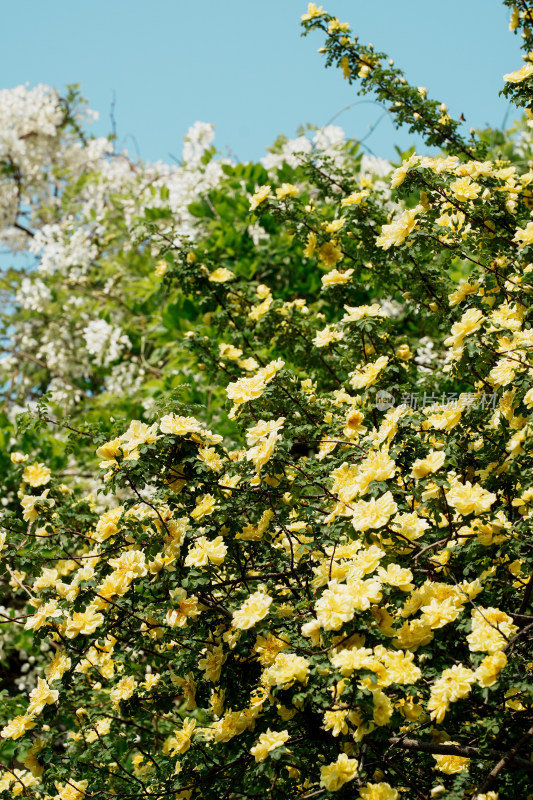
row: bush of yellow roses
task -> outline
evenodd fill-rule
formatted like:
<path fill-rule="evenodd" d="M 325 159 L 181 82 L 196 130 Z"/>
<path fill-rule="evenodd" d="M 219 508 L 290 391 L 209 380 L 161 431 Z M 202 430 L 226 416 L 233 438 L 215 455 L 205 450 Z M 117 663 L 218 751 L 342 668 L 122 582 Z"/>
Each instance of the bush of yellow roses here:
<path fill-rule="evenodd" d="M 184 235 L 165 211 L 136 220 L 131 242 L 150 244 L 164 316 L 189 309 L 164 346 L 190 367 L 188 397 L 163 380 L 177 368 L 173 360 L 138 418 L 64 419 L 48 394 L 39 403 L 36 429 L 25 418 L 8 444 L 9 469 L 18 494 L 2 517 L 3 569 L 16 599 L 1 620 L 46 645 L 41 671 L 27 694 L 3 688 L 0 791 L 4 795 L 66 800 L 89 798 L 312 798 L 494 800 L 527 797 L 531 788 L 533 733 L 532 687 L 533 339 L 531 304 L 533 282 L 532 162 L 522 156 L 529 134 L 501 139 L 493 132 L 462 134 L 460 125 L 421 87 L 412 87 L 383 54 L 360 44 L 350 27 L 311 2 L 302 19 L 305 32 L 323 30 L 325 60 L 384 103 L 399 124 L 406 124 L 439 152 L 409 153 L 399 165 L 364 169 L 356 148 L 307 149 L 301 141 L 293 164 L 275 158 L 287 144 L 278 142 L 268 165 L 254 171 L 245 165 L 223 164 L 224 177 L 189 209 L 200 224 L 196 236 Z M 512 5 L 511 27 L 524 35 L 525 65 L 506 76 L 505 91 L 528 109 L 533 76 L 529 3 Z M 55 429 L 74 470 L 47 464 L 38 443 Z M 255 227 L 256 238 L 235 235 L 243 220 Z"/>

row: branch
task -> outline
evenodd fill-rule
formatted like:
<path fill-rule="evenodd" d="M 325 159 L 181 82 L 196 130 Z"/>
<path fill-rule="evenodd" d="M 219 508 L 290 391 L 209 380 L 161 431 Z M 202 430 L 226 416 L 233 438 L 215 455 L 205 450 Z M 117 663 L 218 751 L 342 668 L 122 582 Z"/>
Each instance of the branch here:
<path fill-rule="evenodd" d="M 447 744 L 435 744 L 428 742 L 423 742 L 413 739 L 406 739 L 399 737 L 393 737 L 387 740 L 392 746 L 431 754 L 460 756 L 472 759 L 487 760 L 487 755 L 506 758 L 506 764 L 512 759 L 514 764 L 525 770 L 533 772 L 533 761 L 528 760 L 515 757 L 514 753 L 522 743 L 522 739 L 510 752 L 506 754 L 501 751 L 489 750 L 488 753 L 482 753 L 479 749 L 468 746 L 464 746 Z M 533 735 L 533 728 L 532 728 L 526 736 Z"/>

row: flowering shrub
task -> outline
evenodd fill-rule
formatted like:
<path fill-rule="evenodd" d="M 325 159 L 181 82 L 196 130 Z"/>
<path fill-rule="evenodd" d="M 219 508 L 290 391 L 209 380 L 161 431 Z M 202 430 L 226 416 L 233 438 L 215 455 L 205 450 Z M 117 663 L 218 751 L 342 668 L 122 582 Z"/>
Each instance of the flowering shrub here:
<path fill-rule="evenodd" d="M 502 144 L 494 131 L 462 136 L 460 124 L 370 47 L 361 47 L 348 26 L 311 3 L 302 20 L 306 31 L 323 30 L 326 60 L 385 102 L 396 117 L 441 150 L 437 155 L 408 154 L 397 167 L 363 157 L 334 127 L 275 144 L 262 165 L 216 164 L 217 177 L 179 214 L 165 205 L 171 190 L 156 170 L 161 193 L 142 195 L 136 178 L 120 200 L 134 204 L 128 226 L 116 223 L 117 196 L 104 199 L 94 248 L 61 213 L 46 237 L 41 269 L 13 280 L 43 315 L 82 274 L 90 282 L 109 281 L 114 258 L 122 264 L 123 310 L 112 317 L 90 317 L 91 300 L 80 293 L 79 311 L 64 314 L 84 345 L 84 357 L 66 359 L 60 380 L 85 393 L 64 420 L 45 353 L 41 385 L 17 350 L 23 381 L 12 380 L 18 403 L 40 395 L 37 426 L 19 418 L 16 436 L 6 441 L 6 494 L 1 536 L 4 576 L 14 594 L 1 616 L 15 644 L 34 647 L 38 665 L 26 692 L 7 674 L 3 690 L 1 791 L 6 795 L 79 800 L 85 797 L 272 798 L 352 797 L 367 800 L 440 797 L 485 800 L 526 797 L 531 770 L 531 641 L 532 413 L 531 302 L 533 275 L 528 128 Z M 110 366 L 136 362 L 150 367 L 123 402 L 109 385 Z M 212 163 L 204 147 L 210 131 L 202 127 L 186 152 L 200 173 Z M 11 340 L 30 335 L 23 301 L 13 307 Z M 46 124 L 60 125 L 52 95 L 40 90 Z M 528 10 L 517 5 L 511 23 L 529 42 Z M 506 81 L 514 86 L 533 79 L 524 68 Z M 77 194 L 100 179 L 92 172 Z M 186 376 L 196 385 L 177 395 Z M 110 290 L 107 309 L 120 308 Z"/>

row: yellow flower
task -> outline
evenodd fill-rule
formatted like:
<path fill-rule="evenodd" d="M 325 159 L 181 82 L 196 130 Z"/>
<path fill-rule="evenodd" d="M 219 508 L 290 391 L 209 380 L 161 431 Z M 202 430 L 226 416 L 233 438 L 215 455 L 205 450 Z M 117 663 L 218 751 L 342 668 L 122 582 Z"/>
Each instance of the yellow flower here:
<path fill-rule="evenodd" d="M 169 269 L 169 265 L 166 261 L 162 260 L 155 265 L 154 273 L 156 277 L 163 277 Z"/>
<path fill-rule="evenodd" d="M 13 464 L 23 463 L 24 462 L 28 460 L 29 456 L 24 454 L 20 452 L 12 452 L 10 455 L 10 459 Z"/>
<path fill-rule="evenodd" d="M 454 183 L 450 184 L 450 188 L 453 192 L 457 200 L 461 202 L 464 202 L 468 200 L 476 199 L 481 191 L 481 186 L 473 181 L 467 176 L 462 178 L 457 179 Z"/>
<path fill-rule="evenodd" d="M 190 546 L 188 554 L 185 560 L 185 566 L 203 567 L 212 564 L 218 565 L 222 564 L 227 552 L 227 548 L 221 535 L 210 541 L 204 536 L 201 536 Z"/>
<path fill-rule="evenodd" d="M 470 759 L 454 755 L 441 755 L 435 754 L 431 756 L 437 761 L 436 769 L 446 774 L 452 774 L 459 773 L 468 768 L 470 761 Z M 458 743 L 454 741 L 447 741 L 442 744 L 451 745 L 457 745 Z"/>
<path fill-rule="evenodd" d="M 302 683 L 306 682 L 309 669 L 309 663 L 304 657 L 293 654 L 279 653 L 276 658 L 273 664 L 265 670 L 262 676 L 262 682 L 268 686 L 284 686 L 287 684 L 291 684 L 295 681 Z"/>
<path fill-rule="evenodd" d="M 365 189 L 361 191 L 352 193 L 342 200 L 341 201 L 341 207 L 347 207 L 351 205 L 357 205 L 363 203 L 365 199 L 369 196 L 369 191 Z"/>
<path fill-rule="evenodd" d="M 329 269 L 334 268 L 343 258 L 343 253 L 334 240 L 323 243 L 318 249 L 318 258 L 321 264 L 322 264 Z"/>
<path fill-rule="evenodd" d="M 361 389 L 373 385 L 377 380 L 382 370 L 387 366 L 389 359 L 387 356 L 381 356 L 374 362 L 372 362 L 365 365 L 359 365 L 350 375 L 350 385 L 355 389 Z"/>
<path fill-rule="evenodd" d="M 339 630 L 345 622 L 349 621 L 353 618 L 356 608 L 355 600 L 348 588 L 345 584 L 339 584 L 335 581 L 330 581 L 329 588 L 325 590 L 321 597 L 315 604 L 315 610 L 318 622 L 321 628 L 325 630 Z"/>
<path fill-rule="evenodd" d="M 196 505 L 190 515 L 196 522 L 202 518 L 211 514 L 216 510 L 217 506 L 215 497 L 209 494 L 207 494 L 196 499 Z"/>
<path fill-rule="evenodd" d="M 520 248 L 527 246 L 533 243 L 533 222 L 528 222 L 525 228 L 518 228 L 512 240 L 518 243 Z"/>
<path fill-rule="evenodd" d="M 59 691 L 50 689 L 47 681 L 39 677 L 37 679 L 37 685 L 31 692 L 29 696 L 30 702 L 27 711 L 27 713 L 31 715 L 40 714 L 46 704 L 51 704 L 57 702 L 59 695 Z"/>
<path fill-rule="evenodd" d="M 403 591 L 409 591 L 414 588 L 414 584 L 412 584 L 413 574 L 409 568 L 401 568 L 398 564 L 388 564 L 387 568 L 379 567 L 377 573 L 379 580 L 383 583 L 400 588 Z"/>
<path fill-rule="evenodd" d="M 499 609 L 490 607 L 491 608 L 477 608 L 472 613 L 472 632 L 466 636 L 471 652 L 486 652 L 490 654 L 495 654 L 506 646 L 510 638 L 516 634 L 518 628 L 513 622 L 511 617 Z"/>
<path fill-rule="evenodd" d="M 73 779 L 69 779 L 68 783 L 62 785 L 56 782 L 56 788 L 58 793 L 54 799 L 55 800 L 82 800 L 86 795 L 85 791 L 88 785 L 88 780 L 77 781 Z"/>
<path fill-rule="evenodd" d="M 512 83 L 519 83 L 528 78 L 533 74 L 533 64 L 529 63 L 525 63 L 523 67 L 515 71 L 508 73 L 503 76 L 504 81 Z"/>
<path fill-rule="evenodd" d="M 355 759 L 350 759 L 345 753 L 341 753 L 338 757 L 336 762 L 321 767 L 321 775 L 320 786 L 325 788 L 329 791 L 338 791 L 342 786 L 356 777 L 358 770 L 358 761 Z"/>
<path fill-rule="evenodd" d="M 414 229 L 416 224 L 416 217 L 423 209 L 422 205 L 418 205 L 413 209 L 409 209 L 405 211 L 395 220 L 387 225 L 383 225 L 381 233 L 376 241 L 377 246 L 385 250 L 393 246 L 401 245 Z"/>
<path fill-rule="evenodd" d="M 45 667 L 45 674 L 49 682 L 61 679 L 63 675 L 71 666 L 71 660 L 63 650 L 57 650 L 55 655 L 51 662 Z"/>
<path fill-rule="evenodd" d="M 282 186 L 276 189 L 276 195 L 278 199 L 283 199 L 287 197 L 296 197 L 298 194 L 298 189 L 293 185 L 289 183 L 283 183 Z"/>
<path fill-rule="evenodd" d="M 347 55 L 343 55 L 340 60 L 340 64 L 343 74 L 343 78 L 348 79 L 351 75 L 351 69 L 349 61 L 349 57 Z M 328 29 L 329 31 L 329 26 Z"/>
<path fill-rule="evenodd" d="M 388 724 L 393 712 L 393 707 L 392 703 L 386 694 L 379 689 L 377 689 L 372 691 L 373 699 L 373 718 L 377 726 L 382 726 Z"/>
<path fill-rule="evenodd" d="M 21 505 L 23 509 L 23 519 L 30 523 L 36 520 L 40 511 L 45 507 L 53 507 L 56 501 L 47 499 L 49 493 L 48 489 L 38 496 L 24 495 L 21 499 Z"/>
<path fill-rule="evenodd" d="M 262 666 L 271 666 L 275 661 L 279 653 L 288 646 L 288 642 L 278 636 L 269 633 L 266 637 L 262 636 L 257 636 L 253 651 L 253 652 L 257 654 L 259 661 Z"/>
<path fill-rule="evenodd" d="M 402 185 L 409 170 L 414 166 L 419 164 L 421 157 L 415 153 L 393 172 L 391 180 L 391 188 L 397 188 L 398 186 Z"/>
<path fill-rule="evenodd" d="M 96 610 L 95 606 L 91 605 L 83 612 L 73 612 L 72 617 L 68 619 L 66 623 L 65 634 L 66 638 L 75 638 L 78 634 L 91 635 L 104 621 L 104 616 Z"/>
<path fill-rule="evenodd" d="M 301 17 L 301 21 L 308 21 L 314 18 L 323 14 L 323 7 L 321 6 L 317 7 L 315 3 L 311 2 L 308 5 L 307 13 L 303 14 Z"/>
<path fill-rule="evenodd" d="M 261 591 L 257 591 L 249 596 L 238 610 L 233 612 L 233 627 L 241 630 L 245 630 L 252 627 L 267 616 L 273 599 L 268 595 Z"/>
<path fill-rule="evenodd" d="M 346 218 L 342 217 L 341 218 L 335 219 L 328 223 L 323 223 L 322 226 L 325 231 L 330 234 L 336 233 L 341 230 L 345 223 Z"/>
<path fill-rule="evenodd" d="M 372 498 L 368 501 L 361 500 L 356 503 L 353 508 L 352 524 L 356 531 L 363 531 L 380 528 L 387 524 L 391 515 L 397 512 L 397 506 L 390 491 L 388 491 L 378 499 Z"/>
<path fill-rule="evenodd" d="M 254 756 L 256 762 L 264 762 L 270 752 L 284 745 L 286 741 L 290 738 L 287 730 L 278 732 L 272 731 L 268 728 L 266 732 L 261 734 L 256 744 L 250 749 L 250 753 Z"/>
<path fill-rule="evenodd" d="M 343 272 L 333 269 L 328 273 L 322 276 L 321 282 L 323 286 L 342 285 L 346 284 L 350 281 L 354 271 L 353 269 L 349 269 Z"/>
<path fill-rule="evenodd" d="M 250 204 L 250 210 L 253 211 L 264 201 L 271 196 L 271 189 L 270 185 L 263 185 L 255 192 L 251 199 Z"/>
<path fill-rule="evenodd" d="M 209 282 L 219 283 L 223 283 L 227 282 L 231 280 L 235 277 L 234 273 L 230 270 L 226 268 L 220 267 L 211 272 L 208 278 Z"/>
<path fill-rule="evenodd" d="M 102 542 L 119 532 L 118 522 L 123 512 L 123 506 L 119 506 L 105 512 L 100 517 L 96 526 L 94 537 L 98 542 Z"/>
<path fill-rule="evenodd" d="M 317 332 L 313 340 L 314 345 L 319 348 L 327 346 L 334 342 L 341 340 L 343 336 L 342 332 L 329 325 L 327 325 L 324 329 Z"/>
<path fill-rule="evenodd" d="M 266 386 L 275 376 L 280 369 L 284 366 L 284 362 L 280 359 L 269 363 L 266 367 L 262 368 L 253 376 L 249 378 L 240 378 L 236 382 L 228 384 L 226 391 L 227 397 L 233 401 L 235 406 L 237 406 L 261 396 Z"/>
<path fill-rule="evenodd" d="M 465 337 L 471 334 L 479 329 L 484 318 L 483 312 L 478 309 L 468 309 L 463 315 L 460 321 L 453 324 L 450 336 L 444 340 L 444 345 L 456 348 L 461 346 Z"/>
<path fill-rule="evenodd" d="M 397 349 L 396 354 L 399 359 L 406 361 L 412 357 L 412 353 L 408 344 L 403 344 Z"/>
<path fill-rule="evenodd" d="M 17 739 L 24 735 L 26 731 L 35 727 L 35 722 L 30 714 L 15 716 L 0 732 L 0 736 L 6 738 Z"/>
<path fill-rule="evenodd" d="M 173 756 L 180 755 L 188 751 L 190 747 L 192 736 L 196 727 L 196 720 L 193 718 L 186 718 L 183 722 L 182 728 L 178 731 L 174 731 L 174 735 L 165 741 L 164 746 L 164 752 Z"/>
<path fill-rule="evenodd" d="M 219 645 L 208 648 L 206 648 L 204 657 L 198 661 L 198 667 L 204 671 L 205 679 L 214 683 L 219 683 L 222 667 L 227 659 L 227 654 L 224 654 L 222 645 Z"/>
<path fill-rule="evenodd" d="M 178 435 L 179 436 L 183 436 L 189 433 L 196 433 L 202 431 L 202 426 L 199 421 L 192 417 L 185 417 L 174 414 L 168 414 L 161 418 L 159 427 L 162 433 Z"/>
<path fill-rule="evenodd" d="M 475 672 L 476 679 L 480 686 L 487 688 L 492 686 L 497 682 L 499 674 L 507 664 L 507 656 L 501 651 L 485 657 Z"/>
<path fill-rule="evenodd" d="M 137 685 L 136 679 L 132 676 L 124 676 L 110 692 L 110 699 L 116 707 L 121 700 L 129 699 L 133 694 Z"/>
<path fill-rule="evenodd" d="M 33 487 L 38 487 L 46 484 L 50 481 L 51 473 L 50 469 L 44 465 L 36 462 L 32 465 L 29 465 L 25 468 L 22 476 L 24 481 Z"/>
<path fill-rule="evenodd" d="M 478 484 L 472 485 L 467 481 L 464 485 L 457 481 L 447 493 L 446 496 L 448 504 L 454 508 L 461 514 L 479 514 L 488 511 L 496 500 L 497 496 L 484 489 Z"/>
<path fill-rule="evenodd" d="M 437 471 L 443 466 L 446 456 L 444 451 L 431 451 L 424 459 L 420 459 L 414 462 L 411 472 L 412 478 L 421 479 L 425 477 L 429 474 Z"/>
<path fill-rule="evenodd" d="M 183 678 L 171 672 L 170 675 L 172 683 L 180 688 L 181 692 L 186 703 L 187 710 L 191 711 L 197 708 L 196 699 L 196 692 L 197 686 L 192 673 L 188 672 Z"/>
<path fill-rule="evenodd" d="M 316 248 L 317 242 L 317 238 L 315 232 L 310 232 L 308 238 L 306 246 L 303 251 L 303 255 L 307 258 L 311 258 L 314 254 Z"/>
<path fill-rule="evenodd" d="M 348 726 L 346 722 L 346 718 L 348 714 L 348 710 L 334 710 L 332 711 L 326 711 L 323 716 L 324 726 L 323 726 L 326 731 L 331 731 L 332 736 L 337 737 L 342 734 L 346 735 L 348 732 Z"/>
<path fill-rule="evenodd" d="M 461 302 L 470 294 L 476 293 L 479 289 L 479 284 L 470 282 L 465 280 L 461 280 L 458 287 L 455 291 L 448 295 L 450 306 L 455 306 Z"/>
<path fill-rule="evenodd" d="M 346 313 L 341 322 L 355 322 L 364 318 L 375 317 L 383 317 L 385 315 L 379 303 L 376 303 L 371 305 L 365 305 L 357 307 L 353 307 L 346 305 L 344 306 Z"/>
<path fill-rule="evenodd" d="M 379 782 L 381 783 L 367 784 L 359 790 L 360 800 L 398 800 L 399 796 L 398 791 L 385 782 Z"/>

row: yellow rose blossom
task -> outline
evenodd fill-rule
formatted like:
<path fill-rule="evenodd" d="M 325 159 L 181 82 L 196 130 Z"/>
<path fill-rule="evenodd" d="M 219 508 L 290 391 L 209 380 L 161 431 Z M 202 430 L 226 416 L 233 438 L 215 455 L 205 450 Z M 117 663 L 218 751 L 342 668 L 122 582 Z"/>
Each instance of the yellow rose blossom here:
<path fill-rule="evenodd" d="M 480 686 L 487 688 L 493 686 L 497 681 L 500 673 L 505 667 L 507 663 L 507 659 L 506 654 L 500 651 L 485 657 L 475 672 L 476 679 Z"/>
<path fill-rule="evenodd" d="M 492 655 L 505 648 L 510 638 L 514 636 L 518 630 L 511 617 L 500 609 L 491 608 L 477 608 L 472 611 L 472 632 L 465 637 L 472 652 L 486 652 Z"/>
<path fill-rule="evenodd" d="M 322 15 L 324 12 L 322 6 L 317 7 L 316 3 L 310 2 L 308 5 L 307 13 L 306 13 L 301 16 L 301 20 L 305 22 L 315 18 L 316 17 Z"/>
<path fill-rule="evenodd" d="M 399 800 L 400 795 L 397 790 L 393 788 L 387 782 L 381 782 L 379 783 L 367 784 L 359 790 L 360 800 Z"/>
<path fill-rule="evenodd" d="M 222 564 L 227 553 L 227 548 L 221 535 L 210 541 L 204 536 L 201 536 L 190 546 L 188 554 L 185 560 L 185 566 L 203 567 L 212 564 L 218 565 Z"/>
<path fill-rule="evenodd" d="M 318 259 L 323 266 L 329 269 L 333 268 L 344 258 L 342 251 L 334 240 L 325 243 L 318 247 Z"/>
<path fill-rule="evenodd" d="M 335 762 L 329 764 L 321 767 L 320 774 L 320 786 L 325 788 L 328 791 L 337 791 L 348 782 L 354 780 L 358 772 L 358 760 L 349 758 L 345 753 L 341 753 Z"/>
<path fill-rule="evenodd" d="M 232 280 L 236 276 L 232 271 L 228 269 L 223 267 L 219 267 L 209 274 L 208 280 L 213 283 L 225 283 Z"/>
<path fill-rule="evenodd" d="M 240 630 L 246 630 L 254 626 L 260 621 L 266 617 L 272 603 L 272 598 L 261 591 L 256 591 L 248 597 L 238 610 L 233 612 L 233 626 Z"/>
<path fill-rule="evenodd" d="M 478 484 L 473 485 L 468 481 L 463 485 L 458 480 L 446 494 L 446 498 L 449 505 L 460 513 L 465 515 L 472 514 L 480 514 L 489 511 L 491 507 L 497 499 L 496 495 L 484 489 Z"/>
<path fill-rule="evenodd" d="M 206 681 L 207 680 L 216 684 L 220 679 L 222 668 L 228 657 L 223 651 L 222 645 L 216 645 L 205 649 L 203 657 L 198 662 L 199 668 L 203 670 Z"/>
<path fill-rule="evenodd" d="M 419 205 L 413 209 L 409 209 L 403 212 L 396 220 L 389 224 L 383 225 L 381 233 L 376 241 L 377 246 L 387 251 L 390 247 L 401 245 L 415 228 L 418 214 L 423 210 L 423 206 Z"/>
<path fill-rule="evenodd" d="M 298 196 L 298 189 L 293 185 L 289 183 L 283 183 L 282 186 L 276 189 L 276 197 L 279 199 L 284 199 L 288 197 L 294 197 Z"/>
<path fill-rule="evenodd" d="M 10 459 L 13 464 L 17 464 L 22 463 L 28 460 L 29 456 L 24 454 L 20 452 L 12 452 L 10 455 Z"/>
<path fill-rule="evenodd" d="M 50 481 L 51 473 L 50 469 L 44 465 L 37 462 L 26 467 L 23 472 L 23 480 L 31 486 L 34 487 L 38 487 L 46 484 Z"/>
<path fill-rule="evenodd" d="M 290 736 L 287 730 L 277 732 L 271 731 L 269 727 L 266 732 L 261 734 L 256 744 L 250 749 L 250 753 L 254 756 L 256 762 L 261 762 L 265 761 L 269 754 L 271 752 L 279 747 L 283 746 Z"/>
<path fill-rule="evenodd" d="M 39 677 L 37 679 L 37 686 L 30 692 L 29 699 L 30 700 L 27 711 L 28 714 L 33 715 L 40 714 L 46 704 L 54 704 L 58 699 L 59 695 L 59 691 L 50 689 L 47 681 Z"/>
<path fill-rule="evenodd" d="M 195 507 L 191 512 L 191 517 L 196 521 L 197 521 L 204 517 L 212 514 L 216 510 L 217 506 L 216 498 L 213 495 L 207 494 L 197 498 Z"/>
<path fill-rule="evenodd" d="M 110 700 L 116 707 L 121 700 L 126 700 L 131 698 L 137 686 L 137 682 L 133 676 L 125 676 L 110 690 Z"/>
<path fill-rule="evenodd" d="M 82 800 L 86 795 L 86 790 L 88 786 L 88 780 L 76 781 L 78 780 L 70 779 L 67 783 L 63 784 L 56 783 L 56 788 L 58 793 L 54 799 L 55 800 Z"/>
<path fill-rule="evenodd" d="M 321 282 L 323 286 L 326 287 L 337 285 L 344 285 L 350 282 L 353 274 L 354 274 L 354 270 L 350 269 L 340 272 L 336 269 L 334 269 L 322 276 Z"/>
<path fill-rule="evenodd" d="M 156 277 L 163 277 L 169 269 L 169 265 L 166 261 L 162 260 L 156 264 L 154 269 L 154 273 Z"/>
<path fill-rule="evenodd" d="M 470 759 L 454 755 L 443 755 L 436 754 L 432 755 L 436 762 L 436 768 L 437 770 L 446 774 L 454 774 L 459 773 L 467 769 L 470 762 Z M 454 741 L 447 741 L 442 744 L 451 745 L 457 745 L 458 743 Z"/>
<path fill-rule="evenodd" d="M 312 258 L 315 252 L 317 244 L 317 237 L 314 232 L 310 232 L 308 238 L 306 246 L 303 251 L 303 255 L 307 258 Z"/>
<path fill-rule="evenodd" d="M 255 192 L 251 199 L 250 204 L 250 211 L 255 211 L 259 205 L 271 196 L 271 185 L 263 185 Z"/>
<path fill-rule="evenodd" d="M 381 317 L 385 316 L 381 306 L 378 302 L 371 305 L 365 305 L 357 307 L 351 307 L 347 305 L 344 306 L 346 313 L 341 321 L 345 322 L 353 322 L 358 321 L 364 318 L 375 317 Z"/>
<path fill-rule="evenodd" d="M 277 655 L 273 664 L 264 671 L 261 680 L 267 686 L 281 686 L 292 685 L 296 680 L 300 683 L 305 683 L 307 679 L 309 668 L 309 663 L 304 657 L 291 653 L 286 654 L 282 652 Z"/>
<path fill-rule="evenodd" d="M 481 191 L 481 186 L 473 181 L 467 176 L 467 177 L 460 178 L 451 184 L 450 187 L 458 201 L 463 202 L 477 198 Z"/>
<path fill-rule="evenodd" d="M 352 205 L 357 205 L 363 203 L 365 199 L 370 195 L 369 191 L 365 189 L 361 191 L 352 193 L 345 198 L 341 200 L 341 207 L 348 207 Z"/>
<path fill-rule="evenodd" d="M 421 479 L 425 477 L 429 474 L 438 471 L 443 465 L 447 456 L 444 451 L 431 451 L 427 456 L 414 462 L 411 472 L 412 478 Z"/>
<path fill-rule="evenodd" d="M 6 726 L 0 731 L 0 736 L 4 738 L 18 739 L 26 733 L 26 731 L 30 730 L 35 727 L 35 722 L 33 718 L 30 714 L 26 714 L 17 716 L 10 720 Z"/>
<path fill-rule="evenodd" d="M 159 427 L 162 433 L 169 434 L 173 434 L 179 436 L 184 436 L 190 433 L 202 432 L 202 424 L 192 417 L 185 417 L 173 414 L 169 414 L 162 417 L 159 424 Z"/>
<path fill-rule="evenodd" d="M 525 63 L 521 68 L 510 73 L 508 73 L 503 76 L 503 80 L 509 83 L 519 83 L 525 80 L 530 77 L 533 73 L 533 64 L 529 63 Z"/>
<path fill-rule="evenodd" d="M 374 384 L 382 371 L 387 365 L 389 360 L 387 356 L 380 356 L 376 361 L 363 365 L 358 366 L 350 375 L 350 385 L 355 389 L 365 388 Z"/>
<path fill-rule="evenodd" d="M 356 531 L 365 531 L 369 529 L 376 529 L 385 526 L 392 515 L 396 513 L 397 509 L 397 505 L 390 491 L 378 498 L 379 499 L 372 498 L 368 501 L 360 500 L 353 507 L 352 524 Z"/>

